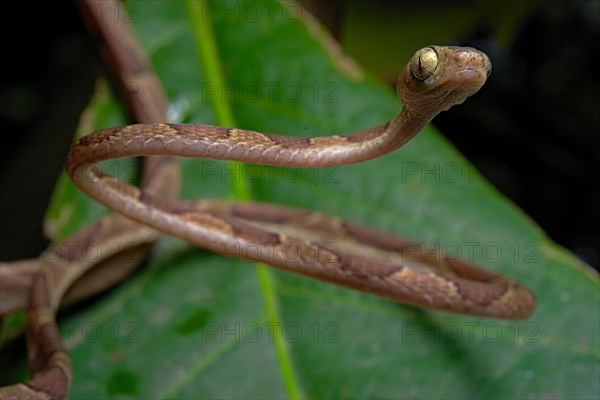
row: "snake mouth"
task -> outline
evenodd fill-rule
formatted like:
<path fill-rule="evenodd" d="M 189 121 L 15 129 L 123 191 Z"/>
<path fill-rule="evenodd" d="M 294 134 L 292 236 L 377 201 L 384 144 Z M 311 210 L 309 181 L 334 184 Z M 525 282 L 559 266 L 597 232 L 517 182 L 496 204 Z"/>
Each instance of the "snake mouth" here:
<path fill-rule="evenodd" d="M 490 75 L 492 68 L 491 63 L 487 55 L 476 50 L 473 50 L 465 54 L 465 52 L 459 52 L 454 59 L 455 63 L 454 70 L 450 78 L 459 84 L 472 85 L 477 85 L 482 86 Z"/>
<path fill-rule="evenodd" d="M 469 51 L 461 51 L 456 54 L 454 58 L 457 64 L 453 77 L 457 83 L 469 86 L 475 86 L 482 87 L 491 73 L 492 65 L 488 56 L 484 53 L 474 49 L 469 49 Z"/>
<path fill-rule="evenodd" d="M 450 69 L 451 73 L 446 77 L 445 82 L 447 93 L 444 97 L 448 104 L 448 108 L 454 105 L 463 103 L 469 97 L 481 89 L 490 75 L 492 67 L 491 63 L 487 55 L 477 50 L 468 48 L 457 51 L 449 58 L 449 62 L 453 64 Z"/>
<path fill-rule="evenodd" d="M 478 90 L 485 83 L 491 72 L 491 70 L 479 67 L 469 66 L 457 71 L 453 74 L 453 79 L 456 83 L 456 86 L 466 89 L 472 88 Z"/>

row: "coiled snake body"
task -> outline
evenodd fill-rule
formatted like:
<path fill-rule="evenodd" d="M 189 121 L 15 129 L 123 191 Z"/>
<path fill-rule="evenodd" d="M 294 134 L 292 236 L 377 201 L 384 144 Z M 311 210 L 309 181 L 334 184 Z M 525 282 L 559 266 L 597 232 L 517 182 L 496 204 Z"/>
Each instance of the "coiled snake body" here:
<path fill-rule="evenodd" d="M 388 297 L 406 303 L 449 311 L 490 317 L 516 319 L 528 317 L 535 307 L 535 298 L 531 292 L 516 282 L 467 263 L 425 252 L 418 257 L 408 256 L 405 250 L 410 243 L 364 226 L 317 213 L 280 206 L 257 203 L 231 203 L 211 200 L 169 202 L 148 184 L 139 189 L 121 182 L 99 169 L 94 163 L 113 158 L 136 156 L 164 155 L 233 160 L 275 166 L 311 168 L 354 163 L 371 159 L 399 148 L 414 136 L 440 112 L 462 102 L 481 88 L 491 71 L 491 65 L 486 55 L 472 48 L 430 46 L 417 51 L 399 77 L 397 88 L 404 107 L 399 115 L 384 125 L 348 135 L 310 138 L 281 136 L 244 130 L 202 125 L 184 125 L 159 123 L 132 125 L 107 129 L 85 136 L 72 146 L 66 165 L 69 176 L 81 190 L 99 202 L 140 223 L 217 252 L 255 261 Z M 50 289 L 52 277 L 41 275 L 33 282 L 28 311 L 31 325 L 40 324 L 28 337 L 31 370 L 35 372 L 33 381 L 0 389 L 0 397 L 64 398 L 72 380 L 70 362 L 60 343 L 48 343 L 35 334 L 54 322 L 54 311 L 67 286 Z M 141 242 L 157 238 L 152 230 L 133 230 Z"/>
<path fill-rule="evenodd" d="M 228 205 L 212 202 L 167 203 L 149 193 L 127 185 L 104 173 L 92 164 L 111 158 L 159 154 L 233 160 L 260 164 L 308 168 L 355 163 L 382 155 L 401 147 L 438 113 L 462 102 L 482 86 L 490 73 L 491 65 L 486 55 L 472 48 L 430 46 L 418 51 L 401 73 L 397 86 L 404 108 L 398 116 L 382 126 L 347 135 L 315 138 L 289 137 L 204 125 L 142 124 L 106 129 L 81 138 L 70 150 L 66 167 L 69 175 L 80 189 L 96 200 L 140 222 L 203 247 L 230 255 L 234 255 L 393 298 L 403 302 L 457 312 L 505 318 L 523 318 L 529 315 L 535 303 L 532 293 L 516 283 L 464 263 L 444 260 L 418 260 L 401 264 L 367 257 L 358 252 L 327 248 L 311 237 L 310 229 L 326 233 L 329 238 L 340 236 L 359 243 L 367 241 L 378 251 L 401 252 L 402 242 L 382 234 L 376 235 L 365 227 L 347 223 L 336 223 L 334 218 L 319 215 L 313 217 L 311 226 L 301 226 L 309 220 L 307 212 L 252 203 Z M 252 254 L 241 254 L 240 249 L 250 244 L 260 249 Z M 298 257 L 288 258 L 285 251 L 292 246 L 300 253 Z M 273 224 L 282 228 L 292 226 L 290 233 L 280 233 Z"/>

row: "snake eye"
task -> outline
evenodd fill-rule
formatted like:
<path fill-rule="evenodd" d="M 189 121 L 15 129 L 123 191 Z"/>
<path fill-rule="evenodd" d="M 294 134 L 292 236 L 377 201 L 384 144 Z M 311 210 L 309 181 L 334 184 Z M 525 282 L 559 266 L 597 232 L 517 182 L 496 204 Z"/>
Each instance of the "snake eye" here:
<path fill-rule="evenodd" d="M 436 69 L 438 65 L 439 60 L 438 56 L 436 52 L 433 48 L 429 47 L 425 47 L 417 51 L 414 55 L 410 61 L 410 70 L 413 76 L 418 80 L 422 81 L 428 79 L 433 74 Z"/>

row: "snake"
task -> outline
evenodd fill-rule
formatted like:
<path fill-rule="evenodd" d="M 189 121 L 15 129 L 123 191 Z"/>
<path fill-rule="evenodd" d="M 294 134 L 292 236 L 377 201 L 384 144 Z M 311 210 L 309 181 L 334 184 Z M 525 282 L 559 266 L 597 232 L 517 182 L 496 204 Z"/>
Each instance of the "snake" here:
<path fill-rule="evenodd" d="M 437 261 L 419 259 L 402 262 L 366 255 L 361 244 L 380 252 L 402 253 L 404 243 L 360 225 L 301 210 L 258 203 L 224 203 L 210 200 L 169 202 L 150 192 L 124 183 L 100 169 L 98 163 L 113 158 L 156 155 L 206 158 L 285 167 L 314 168 L 355 163 L 381 156 L 402 147 L 440 112 L 463 102 L 481 88 L 491 72 L 491 62 L 485 54 L 473 48 L 446 46 L 426 46 L 414 54 L 399 76 L 396 90 L 403 104 L 402 112 L 385 124 L 351 134 L 315 137 L 285 136 L 219 126 L 159 123 L 130 125 L 105 129 L 81 138 L 71 147 L 66 164 L 67 173 L 78 188 L 96 201 L 136 221 L 204 248 L 223 254 L 259 262 L 326 281 L 377 294 L 414 305 L 468 314 L 500 318 L 527 318 L 536 302 L 531 292 L 516 282 L 463 262 Z M 335 240 L 347 245 L 327 246 L 324 239 Z M 297 253 L 293 258 L 288 255 L 290 249 Z"/>
<path fill-rule="evenodd" d="M 416 306 L 472 315 L 508 319 L 527 319 L 534 310 L 536 302 L 534 294 L 516 281 L 466 262 L 428 251 L 407 253 L 408 248 L 414 249 L 414 243 L 354 222 L 312 211 L 260 202 L 236 202 L 217 200 L 174 200 L 149 179 L 139 187 L 126 184 L 102 170 L 97 163 L 115 158 L 140 156 L 155 157 L 154 171 L 159 171 L 171 162 L 171 157 L 194 157 L 283 167 L 317 168 L 362 162 L 387 154 L 400 148 L 421 131 L 437 114 L 463 102 L 482 87 L 491 73 L 491 62 L 484 52 L 468 47 L 430 45 L 417 51 L 400 73 L 396 89 L 403 106 L 399 114 L 385 124 L 361 131 L 342 135 L 310 137 L 287 136 L 219 126 L 163 123 L 157 121 L 156 112 L 140 120 L 148 122 L 104 129 L 84 136 L 72 145 L 65 166 L 68 175 L 82 192 L 125 217 L 105 224 L 111 227 L 102 235 L 101 223 L 80 233 L 82 241 L 93 231 L 95 240 L 115 240 L 115 225 L 121 224 L 122 232 L 142 245 L 157 240 L 157 232 L 178 237 L 200 247 L 229 256 L 267 264 L 277 268 L 378 295 Z M 26 395 L 33 398 L 65 398 L 71 378 L 71 362 L 59 342 L 47 343 L 35 334 L 52 328 L 55 310 L 70 284 L 89 268 L 80 266 L 79 272 L 57 289 L 50 290 L 67 268 L 37 274 L 32 280 L 27 309 L 31 322 L 38 327 L 29 333 L 30 365 L 42 373 L 36 381 L 0 389 L 0 398 L 15 398 Z M 22 308 L 25 301 L 21 299 L 13 308 Z M 104 262 L 114 255 L 107 251 Z M 78 258 L 70 262 L 82 263 Z"/>

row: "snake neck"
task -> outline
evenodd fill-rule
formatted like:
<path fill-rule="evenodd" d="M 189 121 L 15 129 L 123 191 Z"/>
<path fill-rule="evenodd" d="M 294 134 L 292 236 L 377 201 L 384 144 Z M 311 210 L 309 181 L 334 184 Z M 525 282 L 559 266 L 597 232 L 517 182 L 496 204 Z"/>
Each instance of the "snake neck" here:
<path fill-rule="evenodd" d="M 343 151 L 335 162 L 341 164 L 349 164 L 369 160 L 391 152 L 401 147 L 415 136 L 433 119 L 433 115 L 418 115 L 414 113 L 409 109 L 405 107 L 400 114 L 385 124 L 360 132 L 343 136 L 347 141 Z"/>
<path fill-rule="evenodd" d="M 111 158 L 130 156 L 153 155 L 157 154 L 232 160 L 258 164 L 302 168 L 317 168 L 339 165 L 351 164 L 369 160 L 396 150 L 412 138 L 432 119 L 433 115 L 416 114 L 406 107 L 399 115 L 387 123 L 376 127 L 352 134 L 309 138 L 268 134 L 244 130 L 202 125 L 154 124 L 131 125 L 126 127 L 110 128 L 81 139 L 71 150 L 67 163 L 67 171 L 72 177 L 78 168 Z"/>

